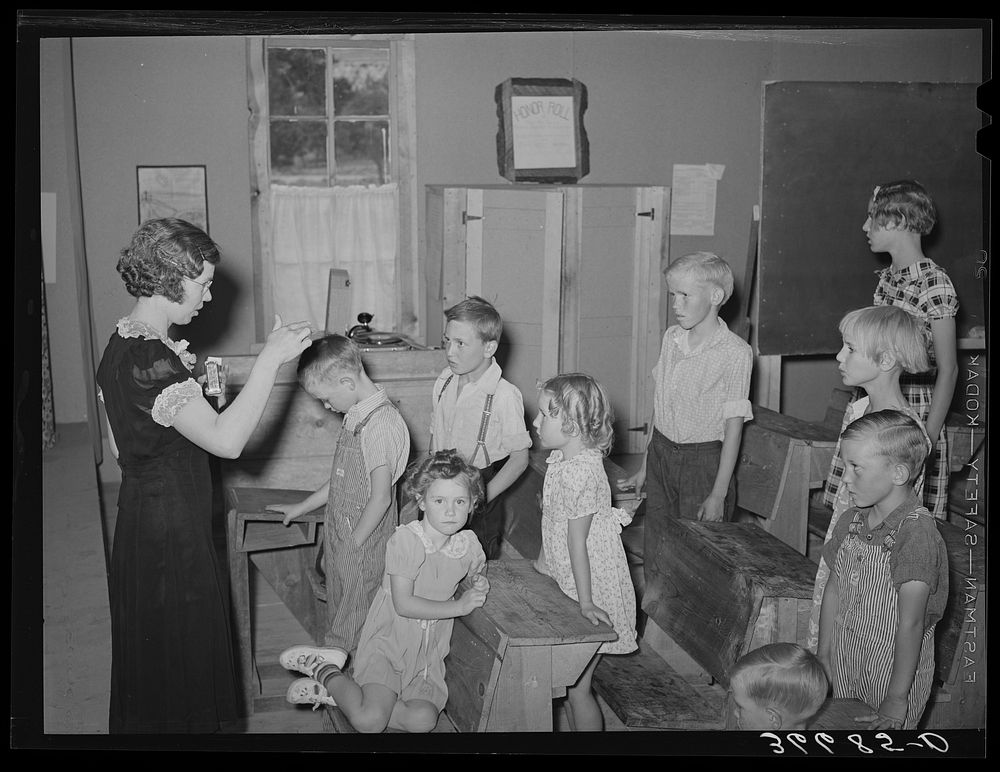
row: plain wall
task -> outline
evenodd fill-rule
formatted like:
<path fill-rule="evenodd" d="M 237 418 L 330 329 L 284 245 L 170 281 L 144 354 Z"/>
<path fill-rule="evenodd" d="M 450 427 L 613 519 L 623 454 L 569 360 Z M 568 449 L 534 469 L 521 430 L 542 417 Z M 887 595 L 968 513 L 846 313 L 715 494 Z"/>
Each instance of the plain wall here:
<path fill-rule="evenodd" d="M 496 161 L 496 85 L 511 77 L 577 78 L 587 86 L 589 106 L 583 118 L 590 144 L 590 173 L 580 184 L 671 184 L 673 164 L 724 163 L 725 173 L 718 187 L 715 236 L 671 238 L 670 255 L 710 249 L 731 260 L 738 286 L 742 285 L 752 207 L 759 200 L 762 81 L 774 80 L 981 82 L 983 65 L 981 30 L 914 29 L 753 32 L 628 30 L 569 32 L 437 33 L 415 35 L 419 252 L 424 255 L 424 185 L 429 184 L 502 184 Z M 224 250 L 211 302 L 182 334 L 199 355 L 248 353 L 255 333 L 252 287 L 248 111 L 245 38 L 229 37 L 73 38 L 72 59 L 80 153 L 80 179 L 93 310 L 94 342 L 99 357 L 117 319 L 132 307 L 113 265 L 137 225 L 136 170 L 137 165 L 206 165 L 210 233 Z M 43 159 L 43 188 L 70 184 L 57 168 L 66 101 L 68 44 L 51 40 L 42 53 Z M 783 411 L 811 420 L 821 418 L 831 389 L 838 383 L 832 358 L 787 359 L 783 368 Z M 72 359 L 79 347 L 74 287 L 63 270 L 48 289 L 50 344 L 56 358 Z M 77 354 L 75 365 L 67 360 L 54 375 L 57 421 L 84 420 L 70 394 L 87 374 Z M 73 242 L 60 237 L 60 249 Z"/>
<path fill-rule="evenodd" d="M 78 313 L 78 285 L 73 227 L 70 211 L 76 200 L 76 177 L 71 168 L 73 105 L 70 74 L 69 40 L 64 39 L 40 40 L 40 147 L 44 149 L 39 158 L 40 187 L 42 192 L 55 194 L 56 205 L 54 270 L 45 275 L 45 295 L 53 395 L 53 409 L 56 423 L 86 422 L 88 409 L 84 379 L 91 376 L 93 365 L 85 367 Z"/>

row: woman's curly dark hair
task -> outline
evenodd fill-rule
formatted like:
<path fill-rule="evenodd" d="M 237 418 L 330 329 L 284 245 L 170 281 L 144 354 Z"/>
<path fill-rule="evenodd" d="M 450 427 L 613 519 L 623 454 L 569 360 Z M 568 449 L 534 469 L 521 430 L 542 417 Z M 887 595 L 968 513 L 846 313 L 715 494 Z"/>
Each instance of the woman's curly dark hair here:
<path fill-rule="evenodd" d="M 467 480 L 471 501 L 471 509 L 475 509 L 479 502 L 485 499 L 485 490 L 479 470 L 465 461 L 456 449 L 439 450 L 431 455 L 413 463 L 406 472 L 405 491 L 416 499 L 422 499 L 433 482 L 439 479 L 453 479 L 464 476 Z"/>
<path fill-rule="evenodd" d="M 194 279 L 201 275 L 206 261 L 215 264 L 221 259 L 218 247 L 204 231 L 187 221 L 177 218 L 164 218 L 145 221 L 134 234 L 128 247 L 122 249 L 116 267 L 129 294 L 135 297 L 149 297 L 159 294 L 174 302 L 182 302 L 184 297 L 183 277 Z"/>

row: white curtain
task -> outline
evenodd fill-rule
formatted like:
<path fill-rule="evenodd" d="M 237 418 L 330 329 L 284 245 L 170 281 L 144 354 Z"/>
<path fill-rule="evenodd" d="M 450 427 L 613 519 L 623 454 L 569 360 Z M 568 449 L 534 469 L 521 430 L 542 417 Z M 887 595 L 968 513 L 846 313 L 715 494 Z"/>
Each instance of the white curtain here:
<path fill-rule="evenodd" d="M 334 268 L 348 270 L 352 293 L 351 321 L 361 312 L 371 313 L 373 330 L 396 331 L 398 190 L 395 182 L 380 186 L 355 186 L 327 188 L 271 185 L 272 249 L 274 269 L 273 309 L 286 321 L 308 319 L 317 330 L 325 327 L 329 269 Z"/>

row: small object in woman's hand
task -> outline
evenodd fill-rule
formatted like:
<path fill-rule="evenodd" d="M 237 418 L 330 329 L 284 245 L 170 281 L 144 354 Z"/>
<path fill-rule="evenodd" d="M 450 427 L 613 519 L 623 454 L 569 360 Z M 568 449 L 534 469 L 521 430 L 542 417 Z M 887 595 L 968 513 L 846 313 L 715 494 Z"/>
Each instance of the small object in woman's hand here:
<path fill-rule="evenodd" d="M 207 357 L 205 361 L 206 379 L 206 383 L 205 394 L 211 396 L 221 395 L 223 391 L 219 374 L 222 361 L 220 357 Z"/>

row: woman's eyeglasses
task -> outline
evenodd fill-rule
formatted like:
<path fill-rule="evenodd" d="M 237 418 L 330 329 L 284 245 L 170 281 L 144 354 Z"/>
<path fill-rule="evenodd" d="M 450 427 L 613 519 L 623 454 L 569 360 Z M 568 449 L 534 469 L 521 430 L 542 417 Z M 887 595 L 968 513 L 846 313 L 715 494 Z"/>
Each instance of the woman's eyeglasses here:
<path fill-rule="evenodd" d="M 202 288 L 202 292 L 203 296 L 207 294 L 213 282 L 212 280 L 205 282 L 200 282 L 185 276 L 183 276 L 184 279 L 190 282 L 198 285 Z"/>

